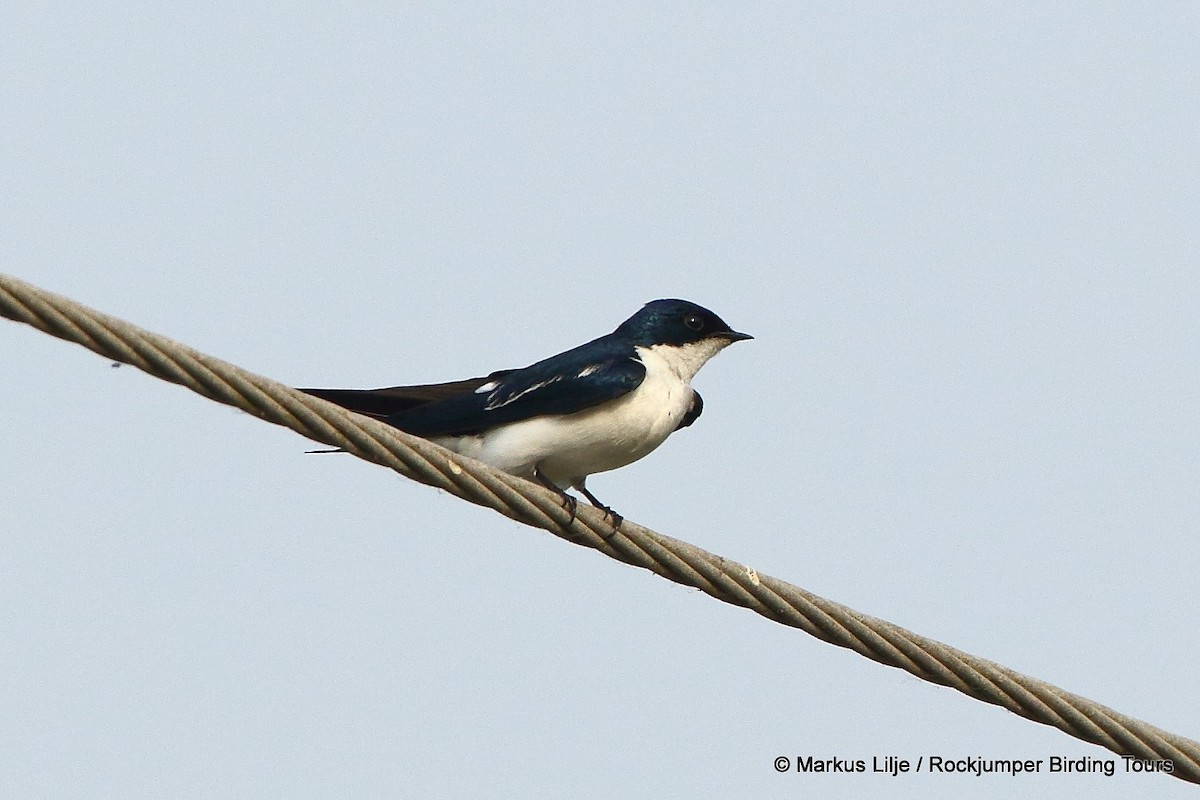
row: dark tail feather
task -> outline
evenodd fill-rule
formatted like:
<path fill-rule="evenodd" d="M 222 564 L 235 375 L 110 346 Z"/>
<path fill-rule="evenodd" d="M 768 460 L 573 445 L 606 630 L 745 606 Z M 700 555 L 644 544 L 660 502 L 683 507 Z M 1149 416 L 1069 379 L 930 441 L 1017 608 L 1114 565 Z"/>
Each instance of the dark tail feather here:
<path fill-rule="evenodd" d="M 489 376 L 445 383 L 372 389 L 329 389 L 303 388 L 298 390 L 326 400 L 352 411 L 378 419 L 382 419 L 430 403 L 469 393 L 511 371 L 507 370 L 493 373 Z"/>
<path fill-rule="evenodd" d="M 303 392 L 331 402 L 349 410 L 375 418 L 382 419 L 390 415 L 404 411 L 421 404 L 419 400 L 408 396 L 391 394 L 392 390 L 387 389 L 371 390 L 302 388 Z"/>

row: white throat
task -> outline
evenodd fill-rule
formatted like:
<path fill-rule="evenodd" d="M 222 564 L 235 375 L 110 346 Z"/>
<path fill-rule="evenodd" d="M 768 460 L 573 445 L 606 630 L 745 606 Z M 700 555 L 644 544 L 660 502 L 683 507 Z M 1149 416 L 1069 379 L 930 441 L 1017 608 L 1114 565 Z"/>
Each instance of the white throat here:
<path fill-rule="evenodd" d="M 706 362 L 730 344 L 732 340 L 716 337 L 710 337 L 703 340 L 682 345 L 671 345 L 659 344 L 648 347 L 636 347 L 639 358 L 649 369 L 652 360 L 658 362 L 685 384 L 690 384 L 690 381 Z"/>

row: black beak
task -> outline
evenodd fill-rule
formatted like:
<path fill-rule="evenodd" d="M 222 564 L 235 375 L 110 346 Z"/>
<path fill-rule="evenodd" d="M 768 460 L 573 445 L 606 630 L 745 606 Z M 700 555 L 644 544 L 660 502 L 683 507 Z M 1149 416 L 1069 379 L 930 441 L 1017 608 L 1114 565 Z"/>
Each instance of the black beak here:
<path fill-rule="evenodd" d="M 717 336 L 728 339 L 732 342 L 755 339 L 752 335 L 731 330 L 718 333 Z"/>

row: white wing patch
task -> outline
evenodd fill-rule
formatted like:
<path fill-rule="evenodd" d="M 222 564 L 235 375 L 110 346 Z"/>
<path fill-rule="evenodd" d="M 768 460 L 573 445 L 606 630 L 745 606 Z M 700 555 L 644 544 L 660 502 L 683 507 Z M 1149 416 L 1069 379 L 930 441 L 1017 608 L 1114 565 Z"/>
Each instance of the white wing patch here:
<path fill-rule="evenodd" d="M 485 405 L 485 410 L 495 410 L 515 401 L 524 395 L 542 388 L 548 385 L 563 379 L 563 375 L 557 375 L 549 379 L 532 385 L 498 403 L 491 400 Z"/>
<path fill-rule="evenodd" d="M 490 392 L 497 388 L 499 382 L 495 381 L 491 381 L 482 385 L 475 390 L 474 393 L 481 394 Z"/>
<path fill-rule="evenodd" d="M 594 364 L 586 367 L 577 374 L 576 378 L 583 378 L 598 372 L 601 368 L 601 364 Z"/>

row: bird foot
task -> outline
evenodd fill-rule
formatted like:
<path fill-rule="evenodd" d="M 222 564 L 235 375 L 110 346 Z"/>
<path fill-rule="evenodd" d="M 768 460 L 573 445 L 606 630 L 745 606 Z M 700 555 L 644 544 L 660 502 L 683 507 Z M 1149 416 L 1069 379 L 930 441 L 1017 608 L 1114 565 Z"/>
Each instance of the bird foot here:
<path fill-rule="evenodd" d="M 600 509 L 606 519 L 611 519 L 613 528 L 609 534 L 602 534 L 606 539 L 617 533 L 623 521 L 624 517 L 610 507 L 602 503 L 582 484 L 576 484 L 574 488 L 578 489 L 595 508 Z M 569 513 L 569 519 L 565 525 L 569 525 L 575 521 L 577 514 L 578 500 L 546 478 L 539 469 L 535 468 L 533 475 L 539 483 L 555 492 L 562 498 L 565 508 Z"/>
<path fill-rule="evenodd" d="M 576 488 L 586 497 L 593 506 L 601 510 L 606 518 L 611 518 L 613 526 L 613 531 L 604 538 L 608 538 L 616 533 L 619 529 L 624 518 L 612 508 L 601 502 L 582 484 L 577 484 Z"/>
<path fill-rule="evenodd" d="M 554 492 L 562 499 L 564 510 L 568 511 L 569 517 L 564 526 L 569 526 L 575 521 L 577 514 L 578 500 L 545 477 L 539 469 L 535 468 L 533 474 L 537 482 Z"/>
<path fill-rule="evenodd" d="M 569 517 L 566 524 L 569 525 L 575 521 L 577 515 L 578 499 L 559 489 L 559 491 L 564 503 L 564 507 L 569 513 Z"/>
<path fill-rule="evenodd" d="M 610 507 L 605 505 L 597 505 L 596 507 L 600 509 L 606 518 L 611 518 L 614 531 L 615 532 L 619 530 L 624 518 L 623 516 Z"/>

